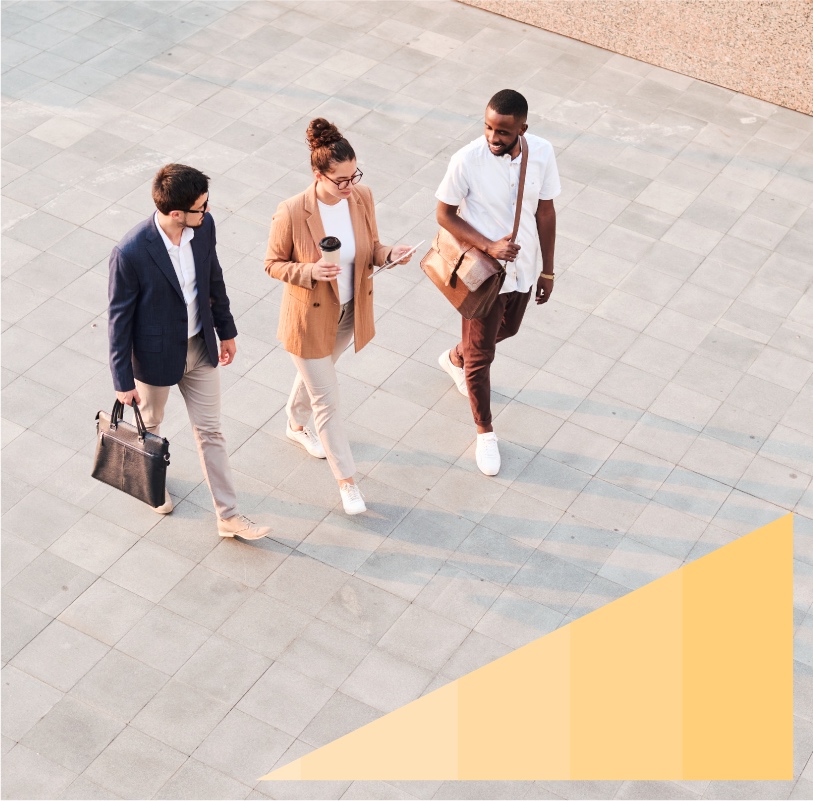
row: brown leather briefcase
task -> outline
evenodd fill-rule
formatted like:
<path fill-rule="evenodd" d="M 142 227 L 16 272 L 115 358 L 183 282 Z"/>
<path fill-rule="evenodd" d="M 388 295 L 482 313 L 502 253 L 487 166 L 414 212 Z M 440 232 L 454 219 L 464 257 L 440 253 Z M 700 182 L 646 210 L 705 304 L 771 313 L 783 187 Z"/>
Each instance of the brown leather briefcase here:
<path fill-rule="evenodd" d="M 462 242 L 442 227 L 436 236 L 428 253 L 422 259 L 420 265 L 424 272 L 465 319 L 476 319 L 487 315 L 500 292 L 506 276 L 505 265 L 472 245 Z M 524 137 L 520 136 L 522 156 L 514 226 L 511 241 L 515 241 L 519 227 L 528 157 L 527 144 Z"/>

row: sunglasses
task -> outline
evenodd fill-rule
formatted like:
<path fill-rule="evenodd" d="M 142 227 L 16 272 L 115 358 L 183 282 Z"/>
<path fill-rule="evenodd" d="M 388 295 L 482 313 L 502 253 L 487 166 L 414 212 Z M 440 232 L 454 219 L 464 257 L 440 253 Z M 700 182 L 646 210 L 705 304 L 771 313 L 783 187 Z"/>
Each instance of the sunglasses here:
<path fill-rule="evenodd" d="M 182 209 L 183 213 L 188 213 L 205 214 L 207 210 L 209 203 L 208 199 L 204 201 L 202 209 Z"/>

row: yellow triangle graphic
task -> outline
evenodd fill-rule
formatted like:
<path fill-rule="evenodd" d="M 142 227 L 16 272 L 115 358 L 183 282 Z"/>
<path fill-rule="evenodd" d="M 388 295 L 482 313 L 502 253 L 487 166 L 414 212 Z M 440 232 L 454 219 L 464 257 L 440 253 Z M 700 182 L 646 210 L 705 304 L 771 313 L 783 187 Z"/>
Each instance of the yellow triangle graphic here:
<path fill-rule="evenodd" d="M 787 515 L 652 583 L 437 690 L 263 777 L 275 780 L 370 780 L 695 779 L 786 780 L 792 778 L 792 515 Z"/>

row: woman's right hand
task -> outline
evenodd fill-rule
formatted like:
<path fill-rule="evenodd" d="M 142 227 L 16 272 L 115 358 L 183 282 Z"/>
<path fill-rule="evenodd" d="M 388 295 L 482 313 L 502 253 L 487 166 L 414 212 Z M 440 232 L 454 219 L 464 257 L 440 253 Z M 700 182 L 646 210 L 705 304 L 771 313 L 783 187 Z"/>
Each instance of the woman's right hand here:
<path fill-rule="evenodd" d="M 322 258 L 312 266 L 312 279 L 319 281 L 330 281 L 335 279 L 341 273 L 340 265 Z"/>

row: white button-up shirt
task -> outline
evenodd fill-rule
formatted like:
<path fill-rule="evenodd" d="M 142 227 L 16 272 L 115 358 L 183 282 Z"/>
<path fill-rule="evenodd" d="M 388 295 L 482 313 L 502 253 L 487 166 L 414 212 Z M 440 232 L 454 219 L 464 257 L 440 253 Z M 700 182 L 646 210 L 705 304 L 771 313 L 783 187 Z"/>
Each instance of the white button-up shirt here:
<path fill-rule="evenodd" d="M 160 226 L 157 211 L 155 217 L 155 222 L 166 248 L 183 293 L 187 308 L 188 320 L 188 338 L 194 337 L 201 329 L 201 325 L 198 302 L 194 256 L 191 245 L 191 241 L 194 237 L 194 229 L 188 227 L 183 229 L 180 245 L 174 245 Z"/>
<path fill-rule="evenodd" d="M 521 162 L 521 154 L 512 160 L 510 155 L 496 156 L 491 153 L 484 135 L 455 152 L 451 159 L 445 175 L 436 193 L 436 198 L 446 204 L 459 207 L 460 216 L 490 240 L 495 241 L 511 234 L 513 230 Z M 560 194 L 561 188 L 553 147 L 549 141 L 531 134 L 525 134 L 528 150 L 528 161 L 519 229 L 516 242 L 521 248 L 515 262 L 507 262 L 507 274 L 501 292 L 527 292 L 536 282 L 539 273 L 540 249 L 535 216 L 539 200 L 552 200 Z"/>

